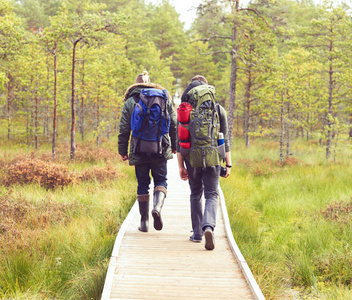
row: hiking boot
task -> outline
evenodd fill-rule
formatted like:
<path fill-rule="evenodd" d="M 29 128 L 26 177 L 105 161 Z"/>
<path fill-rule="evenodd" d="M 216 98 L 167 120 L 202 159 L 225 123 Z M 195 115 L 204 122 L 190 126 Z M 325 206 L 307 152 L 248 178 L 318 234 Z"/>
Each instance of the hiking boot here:
<path fill-rule="evenodd" d="M 141 231 L 144 232 L 148 232 L 149 224 L 149 194 L 146 194 L 142 195 L 137 195 L 138 205 L 139 203 L 139 209 L 141 217 L 141 222 L 139 227 L 137 228 Z"/>
<path fill-rule="evenodd" d="M 154 219 L 154 228 L 157 230 L 162 230 L 163 226 L 163 224 L 161 216 L 161 211 L 166 195 L 166 190 L 165 188 L 161 186 L 157 186 L 154 190 L 154 195 L 153 200 L 154 206 L 152 211 L 152 215 Z"/>
<path fill-rule="evenodd" d="M 215 243 L 213 229 L 210 227 L 206 227 L 204 234 L 205 238 L 205 248 L 208 250 L 213 250 L 215 247 Z"/>

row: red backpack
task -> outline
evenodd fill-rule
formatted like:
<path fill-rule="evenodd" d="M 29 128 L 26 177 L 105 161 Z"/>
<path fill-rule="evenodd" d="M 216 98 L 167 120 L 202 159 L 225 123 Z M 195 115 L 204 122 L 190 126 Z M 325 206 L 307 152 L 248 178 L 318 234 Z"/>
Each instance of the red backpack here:
<path fill-rule="evenodd" d="M 188 127 L 190 119 L 190 115 L 192 108 L 191 104 L 187 102 L 182 102 L 177 110 L 178 130 L 178 135 L 181 154 L 182 154 L 182 149 L 190 149 L 191 145 L 191 138 L 190 133 L 188 129 Z"/>

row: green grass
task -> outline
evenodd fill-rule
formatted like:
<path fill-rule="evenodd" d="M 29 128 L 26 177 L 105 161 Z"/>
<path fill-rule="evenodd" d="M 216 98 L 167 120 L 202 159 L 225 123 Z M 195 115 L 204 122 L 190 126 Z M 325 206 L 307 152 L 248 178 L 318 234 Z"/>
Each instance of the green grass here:
<path fill-rule="evenodd" d="M 115 179 L 102 182 L 94 181 L 81 182 L 61 188 L 47 190 L 37 184 L 1 186 L 0 191 L 1 202 L 6 209 L 9 202 L 14 209 L 20 202 L 26 209 L 23 216 L 13 209 L 16 220 L 16 226 L 22 230 L 16 240 L 16 230 L 7 236 L 10 242 L 0 239 L 0 299 L 100 299 L 111 252 L 119 229 L 135 200 L 136 184 L 133 168 L 115 158 L 108 162 L 102 161 L 98 156 L 95 162 L 63 162 L 72 170 L 79 171 L 96 166 L 103 166 L 108 163 L 118 167 L 123 175 Z M 0 145 L 0 156 L 5 161 L 10 158 L 32 151 Z M 7 224 L 0 222 L 0 228 Z M 9 227 L 3 227 L 9 231 Z"/>
<path fill-rule="evenodd" d="M 352 187 L 350 183 L 352 176 L 352 151 L 349 142 L 342 142 L 336 160 L 326 161 L 324 148 L 312 142 L 310 146 L 304 141 L 299 139 L 292 144 L 293 157 L 297 159 L 288 161 L 285 166 L 277 166 L 279 146 L 277 142 L 256 139 L 247 150 L 241 139 L 235 139 L 232 155 L 234 165 L 230 178 L 220 180 L 226 199 L 231 226 L 237 243 L 266 298 L 271 299 L 351 299 L 352 255 L 350 248 L 352 237 Z M 65 165 L 73 172 L 82 172 L 96 166 L 114 165 L 125 175 L 113 180 L 100 182 L 96 180 L 76 183 L 62 188 L 47 190 L 37 184 L 0 186 L 0 198 L 5 208 L 12 207 L 12 212 L 19 222 L 13 227 L 0 221 L 0 298 L 9 299 L 100 299 L 110 256 L 118 230 L 135 199 L 136 185 L 133 168 L 118 160 L 111 151 L 116 151 L 116 140 L 105 141 L 102 147 L 108 151 L 99 152 L 88 142 L 79 144 L 82 150 L 80 158 L 73 162 L 69 160 L 69 149 L 67 144 L 58 144 L 59 159 L 55 162 Z M 13 158 L 26 154 L 30 154 L 33 150 L 15 140 L 9 143 L 1 138 L 0 147 L 0 168 Z M 50 146 L 46 145 L 31 155 L 38 157 L 50 157 Z M 11 243 L 1 237 L 8 230 Z M 5 175 L 2 168 L 0 177 Z M 22 220 L 22 214 L 27 217 Z"/>
<path fill-rule="evenodd" d="M 278 155 L 278 144 L 259 140 L 245 150 L 242 140 L 235 140 L 233 151 L 233 166 L 231 176 L 221 181 L 227 204 L 233 234 L 257 281 L 267 299 L 279 299 L 295 295 L 302 299 L 308 298 L 321 299 L 352 299 L 350 287 L 352 278 L 352 253 L 350 247 L 352 232 L 351 228 L 352 210 L 349 208 L 352 202 L 352 170 L 350 160 L 352 153 L 347 142 L 336 163 L 326 161 L 324 149 L 319 146 L 309 146 L 302 141 L 297 141 L 292 148 L 298 163 L 282 167 L 275 165 Z M 336 213 L 335 218 L 329 218 L 325 212 L 329 207 Z"/>

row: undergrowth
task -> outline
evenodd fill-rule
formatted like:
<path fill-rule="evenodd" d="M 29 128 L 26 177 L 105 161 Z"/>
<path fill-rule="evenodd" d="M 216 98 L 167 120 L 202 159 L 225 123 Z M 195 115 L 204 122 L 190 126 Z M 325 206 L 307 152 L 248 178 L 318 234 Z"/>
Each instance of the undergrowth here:
<path fill-rule="evenodd" d="M 352 238 L 352 186 L 350 182 L 352 176 L 351 153 L 346 152 L 335 162 L 326 160 L 323 154 L 317 147 L 322 147 L 317 143 L 304 143 L 298 140 L 293 149 L 293 156 L 289 156 L 282 164 L 278 163 L 278 144 L 274 142 L 266 142 L 259 139 L 249 149 L 245 149 L 242 141 L 235 144 L 232 152 L 233 166 L 230 178 L 220 180 L 224 192 L 231 224 L 234 236 L 262 291 L 267 299 L 351 299 L 352 253 L 350 246 Z"/>
<path fill-rule="evenodd" d="M 111 151 L 105 151 L 97 149 L 95 152 L 88 148 L 87 152 L 91 153 L 87 160 L 80 159 L 64 164 L 64 162 L 50 158 L 46 158 L 44 153 L 39 155 L 33 152 L 30 154 L 22 154 L 7 161 L 3 159 L 0 164 L 1 183 L 5 186 L 9 186 L 21 184 L 38 184 L 47 189 L 61 188 L 82 181 L 91 181 L 96 180 L 100 182 L 117 179 L 123 177 L 123 175 L 119 169 L 110 164 L 102 166 L 93 166 L 85 168 L 81 171 L 74 170 L 70 171 L 69 165 L 84 162 L 89 162 L 90 164 L 100 162 L 117 162 L 115 153 L 110 160 L 107 158 L 107 153 L 111 153 Z"/>
<path fill-rule="evenodd" d="M 83 145 L 78 148 L 77 160 L 70 160 L 64 152 L 64 147 L 60 144 L 57 157 L 52 159 L 50 151 L 27 152 L 19 149 L 12 151 L 0 152 L 0 173 L 2 185 L 0 189 L 0 298 L 5 299 L 100 299 L 110 256 L 118 230 L 135 200 L 136 184 L 132 168 L 118 158 L 117 153 L 112 150 L 105 150 Z"/>

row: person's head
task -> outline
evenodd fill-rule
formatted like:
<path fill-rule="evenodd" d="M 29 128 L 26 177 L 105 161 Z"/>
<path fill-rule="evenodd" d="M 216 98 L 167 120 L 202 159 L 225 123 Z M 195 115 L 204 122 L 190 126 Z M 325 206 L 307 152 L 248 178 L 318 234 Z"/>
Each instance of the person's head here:
<path fill-rule="evenodd" d="M 204 76 L 200 75 L 198 75 L 194 76 L 191 80 L 191 82 L 196 81 L 200 81 L 206 84 L 208 84 L 207 80 Z"/>
<path fill-rule="evenodd" d="M 150 83 L 150 77 L 149 79 L 148 72 L 146 71 L 144 71 L 136 77 L 135 83 Z"/>

